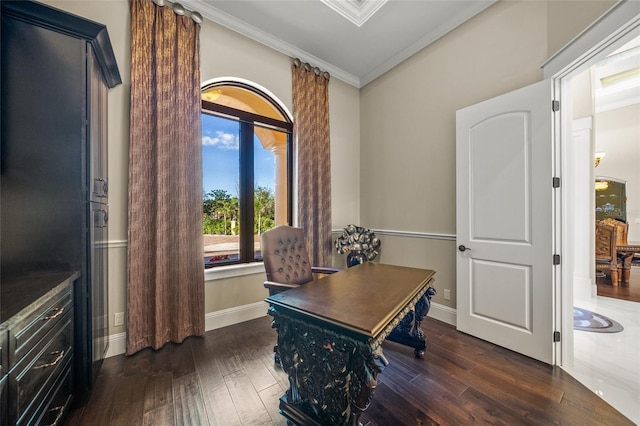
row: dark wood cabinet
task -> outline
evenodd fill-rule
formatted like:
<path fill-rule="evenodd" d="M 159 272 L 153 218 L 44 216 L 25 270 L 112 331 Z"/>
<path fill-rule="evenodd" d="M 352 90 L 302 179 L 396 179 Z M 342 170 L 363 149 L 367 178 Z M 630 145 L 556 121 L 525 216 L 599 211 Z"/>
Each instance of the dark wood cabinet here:
<path fill-rule="evenodd" d="M 0 416 L 3 424 L 22 425 L 41 424 L 44 418 L 62 416 L 69 409 L 72 393 L 72 362 L 74 358 L 74 312 L 73 289 L 78 283 L 81 274 L 77 272 L 40 272 L 22 273 L 11 276 L 5 276 L 2 283 L 2 296 L 8 301 L 3 305 L 5 317 L 0 325 L 0 333 L 3 337 L 7 354 L 3 378 L 2 412 Z"/>
<path fill-rule="evenodd" d="M 78 402 L 89 393 L 107 349 L 108 335 L 108 259 L 107 252 L 108 198 L 107 160 L 107 97 L 109 89 L 121 83 L 115 58 L 105 26 L 33 1 L 1 1 L 1 55 L 0 222 L 0 324 L 6 325 L 0 335 L 1 400 L 3 408 L 0 417 L 1 424 L 36 424 L 54 421 L 61 416 L 71 393 Z M 64 354 L 54 365 L 62 365 L 53 378 L 48 378 L 24 368 L 16 377 L 12 376 L 13 370 L 27 354 L 11 346 L 12 315 L 18 313 L 12 307 L 19 294 L 25 307 L 43 295 L 39 292 L 5 292 L 8 283 L 42 273 L 72 273 L 79 274 L 70 286 L 68 305 L 57 330 L 41 330 L 29 342 L 39 341 L 37 365 L 52 363 L 47 354 Z M 37 411 L 24 395 L 31 395 L 36 387 L 42 389 L 38 394 Z"/>

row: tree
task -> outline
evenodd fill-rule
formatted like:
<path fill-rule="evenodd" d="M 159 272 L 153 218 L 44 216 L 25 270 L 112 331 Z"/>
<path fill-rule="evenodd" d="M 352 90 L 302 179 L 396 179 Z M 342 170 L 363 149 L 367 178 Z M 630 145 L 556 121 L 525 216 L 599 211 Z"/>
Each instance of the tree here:
<path fill-rule="evenodd" d="M 203 220 L 205 233 L 214 233 L 226 235 L 227 233 L 227 220 L 230 219 L 234 211 L 233 206 L 237 204 L 237 198 L 231 196 L 226 190 L 216 189 L 204 194 L 203 201 L 203 210 L 204 216 Z M 224 218 L 220 224 L 220 217 Z M 234 199 L 235 198 L 236 202 L 234 204 Z"/>
<path fill-rule="evenodd" d="M 232 229 L 230 221 L 237 220 L 239 213 L 239 201 L 238 197 L 230 195 L 226 190 L 216 189 L 203 194 L 203 233 L 208 234 L 231 235 L 237 232 L 237 228 L 238 224 L 236 223 L 236 229 Z M 266 230 L 272 228 L 275 222 L 275 198 L 272 190 L 266 187 L 257 186 L 254 192 L 254 233 L 260 234 Z"/>
<path fill-rule="evenodd" d="M 275 219 L 275 198 L 270 188 L 257 186 L 254 192 L 254 203 L 255 225 L 257 234 L 260 235 L 266 227 L 267 230 L 272 227 Z"/>

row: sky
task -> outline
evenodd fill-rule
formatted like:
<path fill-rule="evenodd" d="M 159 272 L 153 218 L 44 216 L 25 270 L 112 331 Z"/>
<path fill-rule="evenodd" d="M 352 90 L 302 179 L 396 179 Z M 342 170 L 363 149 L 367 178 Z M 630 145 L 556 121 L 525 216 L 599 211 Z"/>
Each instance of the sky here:
<path fill-rule="evenodd" d="M 239 122 L 207 114 L 202 114 L 203 176 L 203 189 L 205 193 L 217 189 L 223 189 L 233 196 L 238 196 L 239 152 Z M 271 152 L 263 149 L 258 139 L 254 137 L 255 167 L 255 175 L 256 185 L 270 188 L 274 191 L 275 175 L 274 157 Z"/>

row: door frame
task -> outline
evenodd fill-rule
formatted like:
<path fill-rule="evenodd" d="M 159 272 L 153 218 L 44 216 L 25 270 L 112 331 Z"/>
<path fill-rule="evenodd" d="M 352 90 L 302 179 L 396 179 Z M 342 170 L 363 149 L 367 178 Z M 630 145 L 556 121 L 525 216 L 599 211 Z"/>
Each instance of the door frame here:
<path fill-rule="evenodd" d="M 555 312 L 556 324 L 560 326 L 562 339 L 555 346 L 555 364 L 567 369 L 573 367 L 573 302 L 574 270 L 571 255 L 574 249 L 573 240 L 575 233 L 585 231 L 576 228 L 572 220 L 573 216 L 569 209 L 578 190 L 573 166 L 575 159 L 569 156 L 574 132 L 570 84 L 572 78 L 605 57 L 617 47 L 633 38 L 636 30 L 640 29 L 640 2 L 624 0 L 614 5 L 594 23 L 551 57 L 542 65 L 544 78 L 551 78 L 554 100 L 560 101 L 559 117 L 554 124 L 554 152 L 556 160 L 553 167 L 557 177 L 561 177 L 561 189 L 555 197 L 556 206 L 555 210 L 554 241 L 556 247 L 560 248 L 562 263 L 555 271 L 555 282 L 560 284 L 555 287 Z M 595 220 L 595 211 L 589 209 L 590 223 Z M 592 252 L 594 247 L 594 237 L 590 238 Z"/>

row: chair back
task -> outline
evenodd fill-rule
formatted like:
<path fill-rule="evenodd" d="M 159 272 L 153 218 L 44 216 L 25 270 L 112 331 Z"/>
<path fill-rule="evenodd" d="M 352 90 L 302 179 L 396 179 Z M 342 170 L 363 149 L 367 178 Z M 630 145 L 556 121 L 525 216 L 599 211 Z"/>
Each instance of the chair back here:
<path fill-rule="evenodd" d="M 612 225 L 616 227 L 616 245 L 620 246 L 621 245 L 627 245 L 628 235 L 628 223 L 612 218 L 607 218 L 600 221 L 602 223 Z"/>
<path fill-rule="evenodd" d="M 617 229 L 615 225 L 604 223 L 604 221 L 600 221 L 596 223 L 595 252 L 596 261 L 611 261 L 617 258 L 616 242 L 617 236 Z"/>
<path fill-rule="evenodd" d="M 261 248 L 267 279 L 269 281 L 292 284 L 303 284 L 313 280 L 312 271 L 308 253 L 305 244 L 304 235 L 302 229 L 288 226 L 289 225 L 280 225 L 272 229 L 263 233 L 261 239 Z"/>

